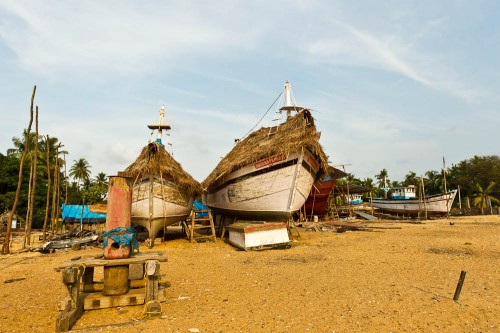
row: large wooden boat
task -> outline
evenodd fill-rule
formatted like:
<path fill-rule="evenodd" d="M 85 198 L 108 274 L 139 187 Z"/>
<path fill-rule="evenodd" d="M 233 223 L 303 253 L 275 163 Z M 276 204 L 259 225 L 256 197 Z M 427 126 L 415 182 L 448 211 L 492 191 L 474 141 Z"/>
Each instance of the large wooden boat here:
<path fill-rule="evenodd" d="M 275 127 L 263 127 L 238 142 L 235 146 L 220 162 L 201 185 L 205 190 L 203 202 L 213 210 L 221 215 L 233 217 L 244 220 L 275 221 L 287 221 L 293 213 L 298 211 L 306 200 L 313 184 L 319 175 L 324 175 L 328 168 L 326 156 L 318 142 L 320 135 L 316 130 L 313 117 L 308 109 L 292 104 L 290 83 L 286 81 L 284 92 L 284 106 L 279 109 L 279 113 L 286 113 L 286 121 Z"/>
<path fill-rule="evenodd" d="M 393 213 L 397 213 L 415 215 L 426 210 L 429 215 L 445 215 L 449 213 L 453 202 L 457 192 L 457 190 L 453 190 L 446 193 L 429 196 L 422 199 L 416 198 L 415 187 L 413 186 L 406 187 L 399 187 L 391 189 L 390 194 L 390 198 L 386 199 L 380 198 L 372 198 L 372 205 L 382 211 Z"/>
<path fill-rule="evenodd" d="M 155 237 L 165 227 L 185 220 L 190 213 L 193 205 L 194 197 L 201 192 L 200 184 L 191 177 L 171 155 L 165 148 L 162 142 L 162 131 L 172 129 L 168 123 L 163 123 L 165 116 L 165 109 L 163 105 L 160 111 L 160 120 L 158 124 L 147 126 L 151 129 L 157 131 L 157 139 L 144 147 L 137 160 L 124 170 L 124 175 L 133 178 L 133 189 L 131 215 L 133 225 L 139 225 L 147 229 L 149 234 L 149 246 L 153 246 Z"/>

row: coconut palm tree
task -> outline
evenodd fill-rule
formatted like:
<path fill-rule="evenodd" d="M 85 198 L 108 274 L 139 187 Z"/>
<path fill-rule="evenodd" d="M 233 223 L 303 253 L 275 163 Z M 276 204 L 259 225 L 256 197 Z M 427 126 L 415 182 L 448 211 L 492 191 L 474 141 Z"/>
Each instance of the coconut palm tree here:
<path fill-rule="evenodd" d="M 417 186 L 419 182 L 419 178 L 417 176 L 415 172 L 411 171 L 406 174 L 405 179 L 403 182 L 403 186 L 407 186 L 412 185 Z"/>
<path fill-rule="evenodd" d="M 94 180 L 94 184 L 95 183 L 99 185 L 104 185 L 108 186 L 107 175 L 103 172 L 99 172 L 101 173 L 98 173 Z"/>
<path fill-rule="evenodd" d="M 28 146 L 31 151 L 35 145 L 36 137 L 36 133 L 30 131 L 29 136 L 28 145 L 26 140 L 27 136 L 27 131 L 25 128 L 23 131 L 22 138 L 14 137 L 12 139 L 12 143 L 13 141 L 14 148 L 7 149 L 7 155 L 10 156 L 21 157 L 22 152 L 27 148 Z M 28 154 L 30 153 L 29 151 Z"/>
<path fill-rule="evenodd" d="M 86 159 L 82 158 L 78 159 L 80 160 L 74 160 L 74 164 L 71 167 L 69 171 L 69 175 L 75 179 L 77 180 L 77 188 L 81 187 L 80 186 L 80 182 L 84 182 L 89 181 L 90 177 L 91 171 L 90 172 L 91 167 L 89 163 Z"/>
<path fill-rule="evenodd" d="M 379 173 L 380 174 L 375 175 L 375 177 L 378 181 L 378 187 L 381 188 L 385 187 L 387 183 L 391 182 L 390 181 L 388 178 L 388 173 L 387 169 L 383 168 Z"/>
<path fill-rule="evenodd" d="M 492 204 L 490 203 L 494 202 L 498 204 L 500 204 L 500 200 L 497 199 L 492 196 L 491 195 L 493 191 L 494 187 L 496 183 L 492 181 L 491 181 L 487 188 L 485 189 L 482 188 L 479 183 L 476 183 L 476 188 L 477 194 L 473 197 L 473 201 L 474 205 L 481 208 L 481 212 L 484 216 L 484 208 L 490 208 L 490 214 L 492 214 Z"/>
<path fill-rule="evenodd" d="M 384 196 L 387 197 L 387 190 L 388 192 L 387 184 L 391 183 L 390 182 L 390 180 L 388 178 L 388 172 L 385 168 L 381 170 L 379 174 L 375 175 L 375 177 L 378 181 L 378 186 L 379 188 L 384 190 Z"/>
<path fill-rule="evenodd" d="M 427 193 L 430 194 L 436 194 L 442 192 L 441 188 L 442 182 L 442 174 L 436 171 L 432 170 L 431 171 L 427 171 L 425 174 L 427 182 L 425 184 L 425 188 Z"/>

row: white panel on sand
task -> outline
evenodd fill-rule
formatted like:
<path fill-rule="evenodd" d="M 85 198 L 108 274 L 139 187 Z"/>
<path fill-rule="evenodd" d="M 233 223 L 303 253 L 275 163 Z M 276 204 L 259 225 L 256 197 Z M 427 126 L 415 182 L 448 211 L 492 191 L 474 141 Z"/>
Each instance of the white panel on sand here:
<path fill-rule="evenodd" d="M 289 242 L 288 231 L 285 222 L 273 223 L 244 223 L 240 222 L 229 226 L 228 228 L 229 232 L 229 242 L 235 246 L 244 250 L 272 248 L 279 247 L 289 247 Z"/>

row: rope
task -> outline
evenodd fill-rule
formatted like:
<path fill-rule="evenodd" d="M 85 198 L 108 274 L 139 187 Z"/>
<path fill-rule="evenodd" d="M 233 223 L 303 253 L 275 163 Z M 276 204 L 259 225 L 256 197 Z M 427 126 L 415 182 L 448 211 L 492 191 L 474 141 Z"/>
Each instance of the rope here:
<path fill-rule="evenodd" d="M 280 92 L 280 93 L 274 101 L 257 123 L 239 140 L 242 140 L 252 132 L 264 118 L 274 105 L 283 94 L 284 90 Z"/>
<path fill-rule="evenodd" d="M 136 250 L 139 252 L 139 244 L 136 238 L 137 231 L 129 226 L 128 228 L 122 227 L 118 227 L 114 229 L 110 230 L 103 233 L 103 247 L 106 247 L 108 242 L 107 238 L 111 238 L 114 241 L 121 246 L 126 246 L 130 245 L 133 252 Z"/>

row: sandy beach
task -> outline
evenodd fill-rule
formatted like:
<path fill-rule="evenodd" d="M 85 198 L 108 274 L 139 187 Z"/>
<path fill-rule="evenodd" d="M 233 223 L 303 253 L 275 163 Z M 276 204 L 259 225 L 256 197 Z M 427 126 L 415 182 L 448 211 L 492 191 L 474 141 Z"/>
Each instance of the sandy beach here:
<path fill-rule="evenodd" d="M 420 224 L 391 221 L 378 221 L 369 225 L 378 227 L 372 231 L 334 232 L 313 232 L 298 228 L 300 236 L 292 239 L 290 250 L 241 251 L 221 240 L 192 244 L 182 237 L 164 242 L 152 250 L 165 252 L 169 260 L 161 265 L 162 279 L 169 283 L 167 302 L 162 303 L 162 318 L 153 320 L 143 319 L 143 306 L 138 306 L 86 311 L 73 328 L 74 332 L 388 332 L 500 332 L 500 216 L 473 216 L 428 221 Z M 58 304 L 67 293 L 56 268 L 64 261 L 79 256 L 102 254 L 102 248 L 87 248 L 76 251 L 59 251 L 49 254 L 29 252 L 0 256 L 0 332 L 53 332 L 58 314 Z M 453 297 L 461 271 L 467 272 L 459 301 L 454 303 Z M 141 251 L 150 251 L 145 247 L 141 244 Z"/>

